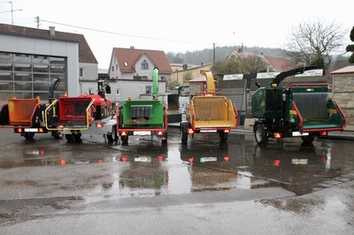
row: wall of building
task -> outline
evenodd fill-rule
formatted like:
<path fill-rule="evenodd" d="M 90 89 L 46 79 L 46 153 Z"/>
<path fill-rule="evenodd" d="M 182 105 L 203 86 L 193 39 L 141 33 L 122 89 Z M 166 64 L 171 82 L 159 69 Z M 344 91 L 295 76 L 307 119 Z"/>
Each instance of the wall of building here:
<path fill-rule="evenodd" d="M 195 69 L 180 70 L 173 72 L 168 80 L 168 82 L 176 82 L 176 81 L 180 84 L 182 84 L 186 82 L 186 81 L 183 80 L 185 76 L 190 76 L 185 74 L 190 74 L 191 78 L 192 79 L 197 78 L 201 76 L 200 72 L 202 71 L 200 70 L 210 70 L 212 67 L 212 65 L 206 65 L 206 66 L 194 68 Z"/>
<path fill-rule="evenodd" d="M 80 95 L 79 76 L 79 47 L 78 43 L 72 42 L 68 42 L 48 40 L 20 37 L 4 35 L 0 35 L 0 51 L 8 52 L 21 53 L 42 55 L 53 56 L 59 56 L 67 58 L 67 82 L 68 94 L 71 96 Z"/>
<path fill-rule="evenodd" d="M 122 101 L 126 100 L 130 97 L 133 99 L 138 99 L 141 95 L 146 94 L 146 86 L 152 86 L 152 82 L 150 81 L 131 81 L 120 80 L 116 81 L 111 81 L 110 80 L 109 85 L 111 88 L 111 94 L 110 96 L 112 100 L 116 102 L 118 101 Z M 159 93 L 163 94 L 166 93 L 166 83 L 164 82 L 159 82 Z M 116 91 L 118 90 L 119 92 Z"/>
<path fill-rule="evenodd" d="M 79 63 L 80 69 L 82 68 L 82 72 L 83 72 L 82 76 L 80 76 L 80 80 L 85 80 L 96 81 L 98 78 L 98 64 L 88 63 Z"/>
<path fill-rule="evenodd" d="M 347 123 L 345 130 L 347 130 L 354 131 L 354 73 L 351 74 L 335 75 L 333 77 L 332 92 L 333 90 L 333 98 L 341 108 L 344 113 L 346 117 L 346 125 Z"/>
<path fill-rule="evenodd" d="M 98 92 L 98 86 L 96 80 L 95 82 L 85 81 L 80 81 L 80 94 L 97 94 Z"/>

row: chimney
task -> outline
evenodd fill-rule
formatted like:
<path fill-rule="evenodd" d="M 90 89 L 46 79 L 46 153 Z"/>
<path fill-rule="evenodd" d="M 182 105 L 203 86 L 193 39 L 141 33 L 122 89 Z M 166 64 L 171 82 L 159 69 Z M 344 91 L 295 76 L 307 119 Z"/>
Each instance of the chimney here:
<path fill-rule="evenodd" d="M 134 49 L 134 46 L 130 46 L 130 49 Z"/>
<path fill-rule="evenodd" d="M 49 35 L 51 39 L 55 37 L 55 27 L 53 26 L 49 26 Z"/>

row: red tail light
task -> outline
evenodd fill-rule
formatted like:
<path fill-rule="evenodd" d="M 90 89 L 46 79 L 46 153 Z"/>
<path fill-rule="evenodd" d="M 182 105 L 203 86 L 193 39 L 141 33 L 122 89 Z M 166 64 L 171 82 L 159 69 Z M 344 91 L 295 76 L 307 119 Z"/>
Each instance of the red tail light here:
<path fill-rule="evenodd" d="M 58 162 L 60 166 L 65 166 L 66 164 L 66 160 L 62 159 L 60 159 L 59 162 Z"/>
<path fill-rule="evenodd" d="M 326 131 L 321 131 L 320 134 L 320 136 L 327 136 L 328 134 L 328 132 Z"/>
<path fill-rule="evenodd" d="M 164 161 L 165 160 L 165 156 L 161 155 L 159 155 L 158 157 L 157 155 L 157 160 L 160 161 Z"/>
<path fill-rule="evenodd" d="M 188 134 L 193 134 L 194 133 L 193 129 L 189 128 L 188 130 Z"/>
<path fill-rule="evenodd" d="M 162 131 L 158 131 L 158 133 L 157 133 L 160 137 L 161 135 L 162 137 L 163 133 Z"/>
<path fill-rule="evenodd" d="M 121 131 L 121 136 L 126 136 L 127 134 L 127 133 L 123 131 L 122 133 Z"/>
<path fill-rule="evenodd" d="M 96 123 L 96 127 L 99 128 L 103 128 L 103 124 L 101 123 Z"/>
<path fill-rule="evenodd" d="M 194 157 L 190 157 L 189 159 L 188 157 L 188 163 L 192 165 L 194 161 Z"/>
<path fill-rule="evenodd" d="M 227 155 L 224 156 L 224 161 L 229 161 L 230 159 L 231 158 Z"/>
<path fill-rule="evenodd" d="M 225 133 L 230 133 L 230 130 L 229 129 L 225 129 L 224 132 Z"/>
<path fill-rule="evenodd" d="M 282 137 L 282 134 L 280 133 L 276 133 L 278 132 L 274 133 L 274 138 L 279 139 L 283 138 Z"/>

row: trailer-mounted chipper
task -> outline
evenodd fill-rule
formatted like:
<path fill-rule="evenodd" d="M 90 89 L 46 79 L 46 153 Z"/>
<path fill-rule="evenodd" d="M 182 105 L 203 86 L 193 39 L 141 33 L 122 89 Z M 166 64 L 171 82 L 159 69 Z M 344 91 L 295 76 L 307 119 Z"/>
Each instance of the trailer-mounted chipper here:
<path fill-rule="evenodd" d="M 25 137 L 26 140 L 33 140 L 36 133 L 48 133 L 48 130 L 45 125 L 44 118 L 44 112 L 48 104 L 46 103 L 41 103 L 40 99 L 39 97 L 33 98 L 19 98 L 13 97 L 8 99 L 8 103 L 1 108 L 0 113 L 0 126 L 5 127 L 9 127 L 13 128 L 15 133 L 18 133 Z M 55 80 L 49 89 L 49 101 L 54 95 L 54 91 L 60 80 Z M 60 134 L 57 130 L 52 130 L 51 133 L 53 137 L 57 139 L 61 138 Z"/>
<path fill-rule="evenodd" d="M 167 144 L 167 130 L 168 126 L 167 119 L 167 111 L 165 105 L 158 98 L 159 87 L 158 86 L 159 72 L 157 68 L 154 68 L 152 72 L 152 99 L 138 99 L 134 100 L 130 99 L 121 103 L 120 104 L 119 110 L 117 113 L 117 132 L 121 139 L 122 145 L 128 145 L 129 136 L 157 136 L 161 141 L 163 145 Z"/>
<path fill-rule="evenodd" d="M 262 87 L 258 88 L 252 98 L 252 112 L 255 119 L 254 129 L 255 139 L 258 145 L 263 146 L 267 144 L 269 138 L 280 139 L 287 137 L 301 137 L 305 144 L 311 144 L 316 136 L 325 136 L 331 131 L 342 131 L 345 124 L 345 118 L 340 108 L 335 101 L 331 99 L 329 89 L 327 83 L 291 83 L 286 87 L 281 87 L 281 82 L 287 77 L 303 73 L 304 71 L 316 69 L 318 67 L 311 66 L 295 69 L 278 74 L 272 81 L 269 87 Z"/>
<path fill-rule="evenodd" d="M 216 94 L 215 87 L 215 81 L 211 71 L 203 71 L 202 73 L 206 78 L 206 89 L 203 94 L 192 97 L 189 104 L 185 115 L 182 114 L 181 131 L 181 136 L 182 144 L 187 144 L 188 138 L 200 133 L 218 133 L 221 142 L 227 142 L 228 133 L 232 130 L 230 129 L 236 128 L 238 121 L 238 114 L 237 110 L 230 99 L 224 96 L 214 95 Z"/>
<path fill-rule="evenodd" d="M 103 83 L 98 82 L 98 95 L 82 95 L 74 97 L 63 96 L 58 98 L 59 99 L 52 100 L 51 104 L 45 109 L 45 121 L 47 130 L 58 131 L 64 134 L 68 143 L 81 143 L 81 134 L 86 131 L 96 134 L 102 134 L 106 136 L 109 144 L 113 143 L 115 136 L 115 128 L 116 122 L 114 116 L 114 112 L 112 102 L 104 97 Z"/>

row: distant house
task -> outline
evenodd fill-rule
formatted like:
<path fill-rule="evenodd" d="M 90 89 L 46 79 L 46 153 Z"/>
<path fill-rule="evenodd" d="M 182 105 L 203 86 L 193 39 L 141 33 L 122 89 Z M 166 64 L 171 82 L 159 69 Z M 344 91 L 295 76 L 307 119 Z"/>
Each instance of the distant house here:
<path fill-rule="evenodd" d="M 204 65 L 185 67 L 180 69 L 176 69 L 172 74 L 170 80 L 169 78 L 168 83 L 175 84 L 185 84 L 189 82 L 191 80 L 196 79 L 201 77 L 201 73 L 199 73 L 203 70 L 211 70 L 212 66 L 212 64 L 206 64 L 208 65 Z"/>
<path fill-rule="evenodd" d="M 155 66 L 159 69 L 160 76 L 159 83 L 159 90 L 162 94 L 166 92 L 166 81 L 170 78 L 172 71 L 166 55 L 163 51 L 157 50 L 136 49 L 132 47 L 130 48 L 113 48 L 109 69 L 108 70 L 109 84 L 112 93 L 116 95 L 115 101 L 121 101 L 130 98 L 134 99 L 151 94 L 152 79 L 151 77 L 152 71 Z"/>
<path fill-rule="evenodd" d="M 233 51 L 229 57 L 232 56 L 241 57 L 239 58 L 259 57 L 264 62 L 267 67 L 267 72 L 272 71 L 277 72 L 281 72 L 289 70 L 295 67 L 291 62 L 289 58 L 281 57 L 277 57 L 265 55 L 262 53 L 258 54 L 251 52 L 245 52 L 239 49 Z"/>

